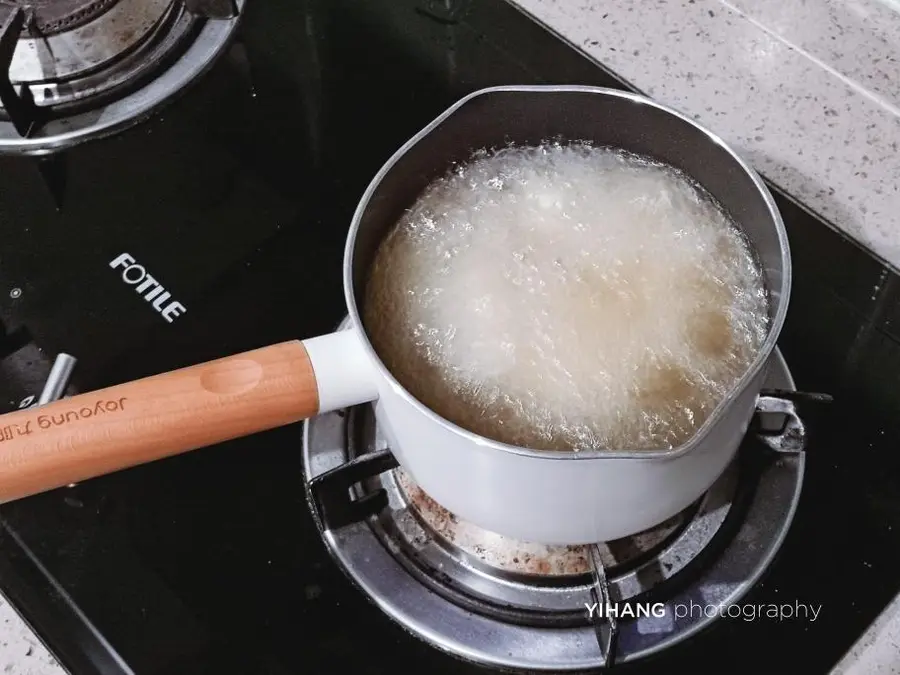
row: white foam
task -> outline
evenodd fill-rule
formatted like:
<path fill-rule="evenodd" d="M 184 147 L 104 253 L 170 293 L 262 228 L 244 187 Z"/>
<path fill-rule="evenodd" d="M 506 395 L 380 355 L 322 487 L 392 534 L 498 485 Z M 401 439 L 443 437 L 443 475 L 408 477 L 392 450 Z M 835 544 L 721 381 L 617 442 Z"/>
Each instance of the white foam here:
<path fill-rule="evenodd" d="M 768 329 L 767 299 L 761 275 L 752 254 L 733 222 L 702 190 L 675 169 L 618 151 L 581 144 L 548 144 L 532 148 L 508 148 L 495 153 L 483 152 L 430 186 L 381 245 L 372 266 L 363 316 L 374 346 L 392 373 L 415 397 L 451 421 L 489 438 L 537 449 L 650 449 L 676 446 L 689 439 L 756 356 Z"/>

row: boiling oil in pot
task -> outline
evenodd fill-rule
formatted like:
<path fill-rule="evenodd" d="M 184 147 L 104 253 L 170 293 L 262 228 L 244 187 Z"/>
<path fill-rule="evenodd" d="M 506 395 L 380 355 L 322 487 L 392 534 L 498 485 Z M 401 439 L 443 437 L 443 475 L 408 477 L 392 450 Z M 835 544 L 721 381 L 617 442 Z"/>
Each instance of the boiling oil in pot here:
<path fill-rule="evenodd" d="M 483 436 L 514 445 L 547 450 L 635 450 L 673 447 L 688 441 L 755 359 L 768 331 L 768 299 L 757 260 L 735 223 L 700 186 L 674 168 L 623 151 L 582 144 L 547 143 L 538 147 L 511 147 L 495 152 L 482 151 L 429 186 L 383 242 L 373 262 L 365 298 L 364 321 L 374 347 L 390 371 L 411 394 L 446 419 Z"/>

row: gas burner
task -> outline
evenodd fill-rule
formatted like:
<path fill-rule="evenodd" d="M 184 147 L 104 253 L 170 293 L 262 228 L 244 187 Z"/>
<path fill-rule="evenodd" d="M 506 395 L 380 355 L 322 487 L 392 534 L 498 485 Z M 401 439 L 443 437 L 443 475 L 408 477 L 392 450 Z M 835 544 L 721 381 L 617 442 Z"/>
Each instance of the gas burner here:
<path fill-rule="evenodd" d="M 593 603 L 595 564 L 599 564 L 617 603 L 636 599 L 677 574 L 701 554 L 724 523 L 735 495 L 737 467 L 731 467 L 701 501 L 659 526 L 632 537 L 591 546 L 552 546 L 516 541 L 459 520 L 428 497 L 399 469 L 375 478 L 367 489 L 384 489 L 389 496 L 389 508 L 381 512 L 375 531 L 385 546 L 417 566 L 416 576 L 437 577 L 453 580 L 446 597 L 475 611 L 511 621 L 551 626 L 586 624 L 586 607 Z M 366 419 L 374 419 L 370 409 L 356 414 Z"/>
<path fill-rule="evenodd" d="M 794 516 L 801 489 L 805 462 L 802 422 L 794 415 L 787 431 L 748 438 L 735 462 L 696 504 L 653 529 L 627 539 L 589 546 L 558 547 L 514 541 L 462 521 L 431 500 L 397 464 L 378 431 L 370 405 L 306 421 L 304 452 L 308 502 L 330 552 L 345 572 L 381 609 L 411 633 L 443 651 L 472 662 L 499 669 L 558 672 L 607 668 L 615 663 L 633 662 L 688 639 L 737 603 L 764 572 L 781 545 Z M 793 392 L 793 380 L 779 351 L 774 352 L 765 388 Z M 605 619 L 587 608 L 615 606 Z M 785 426 L 766 415 L 765 428 Z"/>
<path fill-rule="evenodd" d="M 462 566 L 472 566 L 490 574 L 523 578 L 589 575 L 592 571 L 590 546 L 551 546 L 512 540 L 461 520 L 438 504 L 416 485 L 402 469 L 397 469 L 382 485 L 397 496 L 391 501 L 408 507 L 393 510 L 393 532 L 420 555 L 432 543 L 446 551 Z M 602 563 L 607 571 L 631 566 L 661 550 L 674 534 L 686 524 L 693 512 L 691 508 L 648 531 L 626 539 L 597 546 Z M 439 568 L 445 568 L 444 555 L 438 555 L 434 561 Z M 361 416 L 369 423 L 375 419 L 366 411 Z"/>
<path fill-rule="evenodd" d="M 21 13 L 22 26 L 8 72 L 11 82 L 16 85 L 46 85 L 42 88 L 34 87 L 35 102 L 42 105 L 64 102 L 65 98 L 86 97 L 96 92 L 83 81 L 76 81 L 69 92 L 60 85 L 121 59 L 130 51 L 149 39 L 154 28 L 161 27 L 164 17 L 173 10 L 175 0 L 56 0 L 51 2 L 33 3 L 26 0 L 0 0 L 0 10 L 9 16 Z"/>
<path fill-rule="evenodd" d="M 211 65 L 235 31 L 245 0 L 0 0 L 0 154 L 46 154 L 91 138 L 106 135 L 138 121 L 200 75 Z"/>
<path fill-rule="evenodd" d="M 427 496 L 401 468 L 371 478 L 364 490 L 369 494 L 384 491 L 388 498 L 388 508 L 381 511 L 372 529 L 385 546 L 405 561 L 416 563 L 410 569 L 427 584 L 435 577 L 453 580 L 450 588 L 433 587 L 440 594 L 475 611 L 510 620 L 550 625 L 585 623 L 587 605 L 592 603 L 595 563 L 601 566 L 614 596 L 620 602 L 634 599 L 676 574 L 703 551 L 722 526 L 734 500 L 736 485 L 736 466 L 732 467 L 698 503 L 650 530 L 628 538 L 590 546 L 553 546 L 517 541 L 462 521 Z M 370 406 L 357 409 L 349 419 L 350 438 L 375 439 L 364 444 L 368 453 L 388 445 L 380 435 Z"/>

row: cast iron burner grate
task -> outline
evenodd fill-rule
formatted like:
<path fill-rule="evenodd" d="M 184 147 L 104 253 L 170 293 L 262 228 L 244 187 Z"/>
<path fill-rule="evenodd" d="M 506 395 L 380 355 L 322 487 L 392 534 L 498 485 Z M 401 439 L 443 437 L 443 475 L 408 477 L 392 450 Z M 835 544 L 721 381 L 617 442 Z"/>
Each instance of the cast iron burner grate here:
<path fill-rule="evenodd" d="M 735 606 L 765 571 L 785 537 L 799 500 L 805 463 L 805 430 L 790 399 L 762 397 L 760 408 L 772 414 L 761 414 L 735 462 L 697 504 L 649 531 L 625 540 L 583 547 L 552 547 L 516 542 L 460 521 L 426 496 L 398 466 L 378 431 L 370 405 L 321 416 L 306 423 L 304 453 L 308 500 L 329 551 L 349 577 L 391 617 L 410 632 L 443 651 L 480 664 L 504 669 L 555 672 L 600 669 L 649 656 L 691 637 Z M 770 365 L 765 387 L 783 392 L 795 389 L 786 365 L 777 350 Z M 588 607 L 615 607 L 605 618 Z"/>
<path fill-rule="evenodd" d="M 46 37 L 75 29 L 92 21 L 107 11 L 120 0 L 0 0 L 0 8 L 5 6 L 10 9 L 21 8 L 27 13 L 23 33 L 31 37 Z"/>

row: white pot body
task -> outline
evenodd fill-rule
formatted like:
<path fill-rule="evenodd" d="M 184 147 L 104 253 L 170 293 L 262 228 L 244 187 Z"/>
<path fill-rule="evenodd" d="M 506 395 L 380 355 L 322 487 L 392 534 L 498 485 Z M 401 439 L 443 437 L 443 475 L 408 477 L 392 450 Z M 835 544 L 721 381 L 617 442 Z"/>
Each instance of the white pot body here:
<path fill-rule="evenodd" d="M 639 457 L 639 452 L 627 456 L 594 452 L 581 454 L 502 449 L 439 418 L 412 399 L 406 391 L 379 372 L 376 363 L 360 367 L 367 354 L 357 325 L 344 334 L 315 339 L 335 346 L 331 356 L 324 358 L 321 346 L 311 354 L 317 373 L 333 373 L 319 380 L 328 409 L 342 408 L 347 401 L 334 392 L 361 391 L 355 398 L 370 399 L 372 385 L 376 389 L 375 412 L 378 425 L 398 463 L 429 496 L 458 517 L 487 530 L 523 541 L 567 545 L 610 541 L 649 529 L 691 505 L 707 491 L 732 461 L 753 417 L 765 370 L 761 370 L 708 431 L 703 441 L 684 453 Z M 334 376 L 347 363 L 358 364 L 341 376 Z M 366 371 L 368 377 L 356 377 Z"/>
<path fill-rule="evenodd" d="M 638 96 L 612 90 L 569 86 L 499 87 L 477 92 L 459 102 L 401 148 L 376 175 L 360 202 L 349 233 L 344 264 L 345 294 L 352 327 L 348 331 L 306 341 L 319 387 L 321 412 L 374 400 L 377 420 L 398 462 L 427 494 L 460 518 L 493 532 L 525 541 L 563 545 L 595 543 L 632 535 L 665 521 L 701 497 L 733 459 L 752 418 L 768 361 L 784 321 L 790 289 L 790 259 L 787 238 L 774 200 L 757 174 L 719 139 L 681 114 Z M 560 135 L 648 154 L 680 168 L 700 182 L 738 221 L 760 258 L 770 298 L 770 331 L 754 363 L 689 442 L 677 449 L 623 453 L 614 451 L 540 452 L 503 445 L 468 432 L 443 419 L 416 400 L 388 373 L 365 334 L 357 301 L 363 294 L 370 261 L 381 239 L 426 185 L 473 150 L 514 142 L 535 142 Z"/>
<path fill-rule="evenodd" d="M 388 383 L 382 383 L 375 409 L 379 424 L 397 461 L 426 493 L 456 516 L 480 527 L 522 541 L 558 545 L 571 545 L 610 541 L 638 533 L 659 524 L 692 504 L 712 486 L 735 456 L 754 413 L 762 377 L 760 373 L 754 386 L 746 388 L 710 430 L 704 441 L 689 452 L 670 457 L 643 459 L 604 456 L 594 453 L 582 459 L 569 453 L 559 457 L 501 451 L 433 420 Z"/>

